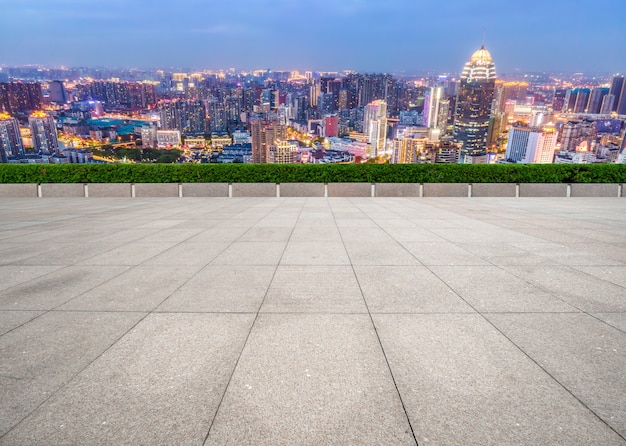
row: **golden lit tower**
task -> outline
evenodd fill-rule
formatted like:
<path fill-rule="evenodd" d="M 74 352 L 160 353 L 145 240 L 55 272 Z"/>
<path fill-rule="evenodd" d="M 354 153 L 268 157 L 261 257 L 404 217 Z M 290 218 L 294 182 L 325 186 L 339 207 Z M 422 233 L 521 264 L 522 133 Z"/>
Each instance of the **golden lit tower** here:
<path fill-rule="evenodd" d="M 459 85 L 455 111 L 454 140 L 462 144 L 462 157 L 476 153 L 484 152 L 487 145 L 487 138 L 496 78 L 495 65 L 490 53 L 483 46 L 473 54 L 463 69 Z"/>

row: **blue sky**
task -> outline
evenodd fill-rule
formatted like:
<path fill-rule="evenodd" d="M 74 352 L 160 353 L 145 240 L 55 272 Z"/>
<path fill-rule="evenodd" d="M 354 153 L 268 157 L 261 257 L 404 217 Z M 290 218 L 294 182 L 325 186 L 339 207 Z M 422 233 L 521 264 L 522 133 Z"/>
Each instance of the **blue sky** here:
<path fill-rule="evenodd" d="M 610 73 L 626 71 L 626 0 L 517 0 L 232 0 L 178 0 L 165 2 L 158 0 L 0 0 L 0 65 L 33 64 L 83 66 L 224 68 L 251 69 L 257 68 L 335 70 L 349 69 L 372 72 L 459 71 L 474 50 L 481 46 L 483 31 L 487 30 L 486 46 L 492 53 L 498 72 L 531 71 L 549 71 Z"/>

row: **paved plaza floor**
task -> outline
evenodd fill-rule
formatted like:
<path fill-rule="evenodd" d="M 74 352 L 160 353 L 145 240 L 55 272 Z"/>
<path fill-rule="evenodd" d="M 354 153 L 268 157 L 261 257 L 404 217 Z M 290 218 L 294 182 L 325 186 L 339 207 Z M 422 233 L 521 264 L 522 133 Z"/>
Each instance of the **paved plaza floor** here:
<path fill-rule="evenodd" d="M 0 445 L 429 445 L 626 445 L 626 198 L 579 198 L 285 198 L 0 199 Z"/>

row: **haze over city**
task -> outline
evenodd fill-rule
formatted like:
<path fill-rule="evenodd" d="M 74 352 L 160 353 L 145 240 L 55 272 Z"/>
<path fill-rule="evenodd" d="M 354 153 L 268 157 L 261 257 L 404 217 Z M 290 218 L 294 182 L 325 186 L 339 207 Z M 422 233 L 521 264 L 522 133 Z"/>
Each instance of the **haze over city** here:
<path fill-rule="evenodd" d="M 375 1 L 371 0 L 317 0 L 306 2 L 290 0 L 247 0 L 236 2 L 207 2 L 196 0 L 181 0 L 174 2 L 150 1 L 94 0 L 87 2 L 76 0 L 0 0 L 0 39 L 7 43 L 0 53 L 0 64 L 9 65 L 39 64 L 52 66 L 173 67 L 206 68 L 351 70 L 366 72 L 413 72 L 429 70 L 456 73 L 486 35 L 486 44 L 498 62 L 498 72 L 537 71 L 578 72 L 608 74 L 624 71 L 626 30 L 623 26 L 626 4 L 623 0 L 599 0 L 592 3 L 578 1 L 552 0 L 548 2 L 503 2 L 494 0 L 430 2 L 402 0 Z"/>

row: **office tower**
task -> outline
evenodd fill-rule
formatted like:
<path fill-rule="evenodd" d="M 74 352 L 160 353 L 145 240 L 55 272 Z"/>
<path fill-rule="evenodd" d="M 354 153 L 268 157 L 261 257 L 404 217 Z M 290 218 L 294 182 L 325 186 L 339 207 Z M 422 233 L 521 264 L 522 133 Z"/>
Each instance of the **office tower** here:
<path fill-rule="evenodd" d="M 49 100 L 57 104 L 66 104 L 68 101 L 68 95 L 64 85 L 62 81 L 51 81 L 49 84 Z"/>
<path fill-rule="evenodd" d="M 557 135 L 553 126 L 548 127 L 544 130 L 536 128 L 514 127 L 510 129 L 506 152 L 506 159 L 512 161 L 519 163 L 552 163 L 557 140 Z"/>
<path fill-rule="evenodd" d="M 8 162 L 8 157 L 23 157 L 25 156 L 22 138 L 20 133 L 19 122 L 6 113 L 0 113 L 0 162 L 4 163 Z"/>
<path fill-rule="evenodd" d="M 586 88 L 580 88 L 577 93 L 573 113 L 586 113 L 587 107 L 589 102 L 590 94 L 590 89 Z"/>
<path fill-rule="evenodd" d="M 600 114 L 610 114 L 614 106 L 615 100 L 615 96 L 611 94 L 608 94 L 603 98 L 600 110 Z"/>
<path fill-rule="evenodd" d="M 387 106 L 385 101 L 381 100 L 375 100 L 367 105 L 364 110 L 363 131 L 368 137 L 368 141 L 370 145 L 369 153 L 369 157 L 373 158 L 379 155 L 379 151 L 384 150 L 386 142 L 387 124 Z"/>
<path fill-rule="evenodd" d="M 617 111 L 619 104 L 621 98 L 624 92 L 624 86 L 625 84 L 624 80 L 624 76 L 618 74 L 613 77 L 612 82 L 610 89 L 609 94 L 614 96 L 614 103 L 611 111 Z"/>
<path fill-rule="evenodd" d="M 466 64 L 461 75 L 456 103 L 454 130 L 454 140 L 462 144 L 462 157 L 477 152 L 484 152 L 486 148 L 492 104 L 494 96 L 495 78 L 496 78 L 495 65 L 490 53 L 483 46 L 474 53 Z"/>
<path fill-rule="evenodd" d="M 250 123 L 251 136 L 252 140 L 252 163 L 266 163 L 268 159 L 268 149 L 279 140 L 286 140 L 286 127 L 283 125 L 276 122 L 262 119 L 253 119 Z"/>
<path fill-rule="evenodd" d="M 596 88 L 592 89 L 587 108 L 587 113 L 592 114 L 600 114 L 602 105 L 604 99 L 609 93 L 609 88 Z"/>
<path fill-rule="evenodd" d="M 35 111 L 29 118 L 29 122 L 33 143 L 35 150 L 46 155 L 51 155 L 58 150 L 58 143 L 56 126 L 53 118 L 47 115 L 42 111 Z"/>

